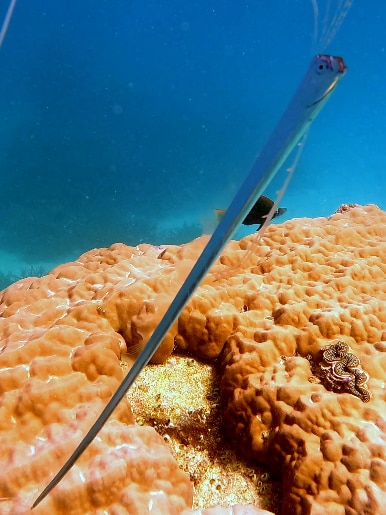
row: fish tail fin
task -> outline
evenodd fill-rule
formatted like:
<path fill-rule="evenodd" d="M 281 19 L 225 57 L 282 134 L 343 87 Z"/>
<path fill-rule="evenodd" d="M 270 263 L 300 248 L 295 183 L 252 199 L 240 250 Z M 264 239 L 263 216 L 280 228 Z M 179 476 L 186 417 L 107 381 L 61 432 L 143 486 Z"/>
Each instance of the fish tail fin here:
<path fill-rule="evenodd" d="M 213 234 L 213 233 L 215 229 L 221 221 L 225 213 L 225 209 L 215 209 L 214 208 L 213 213 L 207 214 L 205 216 L 201 217 L 201 224 L 203 232 L 203 234 Z"/>
<path fill-rule="evenodd" d="M 214 208 L 214 212 L 216 223 L 218 224 L 220 223 L 226 211 L 225 209 L 220 209 L 216 208 L 215 210 Z"/>

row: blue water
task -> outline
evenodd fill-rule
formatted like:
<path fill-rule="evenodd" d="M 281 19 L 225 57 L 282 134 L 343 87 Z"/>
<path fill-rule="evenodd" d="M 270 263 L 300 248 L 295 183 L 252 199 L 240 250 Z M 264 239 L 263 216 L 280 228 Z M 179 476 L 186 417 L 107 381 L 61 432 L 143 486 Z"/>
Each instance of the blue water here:
<path fill-rule="evenodd" d="M 281 204 L 287 208 L 286 218 L 330 215 L 342 203 L 375 203 L 386 209 L 386 163 L 385 142 L 386 108 L 386 46 L 384 35 L 386 4 L 376 0 L 370 8 L 355 0 L 332 44 L 326 49 L 314 44 L 314 20 L 311 0 L 259 0 L 143 1 L 71 0 L 64 2 L 18 0 L 0 55 L 0 250 L 10 258 L 0 263 L 3 275 L 24 266 L 55 265 L 94 247 L 109 245 L 118 241 L 134 245 L 144 241 L 152 243 L 178 243 L 192 239 L 210 227 L 214 208 L 227 207 L 290 99 L 317 50 L 343 56 L 349 70 L 314 123 L 299 165 Z M 331 15 L 325 20 L 327 5 L 337 6 L 338 0 L 319 0 L 318 33 L 331 23 Z M 274 198 L 286 174 L 283 170 L 266 193 Z M 3 19 L 9 1 L 0 0 L 0 15 Z"/>

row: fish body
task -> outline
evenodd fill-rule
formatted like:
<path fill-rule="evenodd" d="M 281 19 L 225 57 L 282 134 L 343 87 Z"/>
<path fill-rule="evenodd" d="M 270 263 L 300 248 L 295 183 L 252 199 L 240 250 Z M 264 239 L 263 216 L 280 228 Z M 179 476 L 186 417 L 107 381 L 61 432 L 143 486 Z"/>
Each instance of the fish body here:
<path fill-rule="evenodd" d="M 243 225 L 259 225 L 258 230 L 264 223 L 274 204 L 274 202 L 269 198 L 265 196 L 260 196 L 242 222 Z M 283 214 L 287 211 L 287 208 L 278 207 L 274 212 L 272 219 Z M 215 213 L 218 223 L 225 213 L 225 210 L 221 209 L 215 209 Z"/>
<path fill-rule="evenodd" d="M 346 71 L 346 67 L 342 58 L 330 55 L 318 54 L 313 59 L 307 72 L 275 129 L 266 143 L 229 207 L 185 281 L 131 368 L 112 397 L 73 453 L 35 500 L 31 508 L 37 506 L 59 482 L 87 448 L 102 428 L 109 417 L 130 388 L 139 374 L 154 354 L 207 272 L 215 261 L 226 243 L 242 221 L 246 219 L 253 206 L 254 200 L 259 197 L 295 146 L 307 131 L 313 120 L 322 108 L 337 84 Z"/>

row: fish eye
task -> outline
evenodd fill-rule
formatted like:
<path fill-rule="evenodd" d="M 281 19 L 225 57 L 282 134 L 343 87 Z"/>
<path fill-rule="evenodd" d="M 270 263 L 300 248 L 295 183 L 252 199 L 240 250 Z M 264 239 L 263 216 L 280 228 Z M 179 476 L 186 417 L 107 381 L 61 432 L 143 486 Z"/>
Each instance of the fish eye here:
<path fill-rule="evenodd" d="M 323 73 L 326 68 L 326 67 L 325 63 L 321 62 L 319 62 L 316 67 L 316 72 L 319 74 Z"/>

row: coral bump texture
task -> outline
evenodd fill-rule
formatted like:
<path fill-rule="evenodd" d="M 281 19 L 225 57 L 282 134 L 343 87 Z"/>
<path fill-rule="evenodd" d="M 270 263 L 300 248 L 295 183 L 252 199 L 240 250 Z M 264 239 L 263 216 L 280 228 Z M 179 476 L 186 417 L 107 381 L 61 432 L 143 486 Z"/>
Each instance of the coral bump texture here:
<path fill-rule="evenodd" d="M 386 213 L 375 206 L 343 206 L 329 218 L 291 220 L 268 228 L 262 241 L 256 242 L 255 235 L 229 243 L 168 334 L 154 358 L 154 363 L 166 360 L 175 345 L 202 359 L 218 359 L 222 371 L 221 398 L 225 427 L 240 451 L 266 465 L 283 480 L 283 514 L 380 515 L 386 504 Z M 134 248 L 120 244 L 86 253 L 75 262 L 59 266 L 43 278 L 27 278 L 16 283 L 0 293 L 0 441 L 0 513 L 22 512 L 66 459 L 121 381 L 120 355 L 137 353 L 146 341 L 208 239 L 202 238 L 185 245 L 156 247 L 144 244 Z M 136 426 L 128 402 L 122 402 L 93 444 L 66 477 L 37 509 L 35 513 L 145 513 L 154 505 L 153 513 L 182 513 L 191 506 L 193 490 L 187 475 L 179 470 L 166 444 L 151 428 Z"/>

